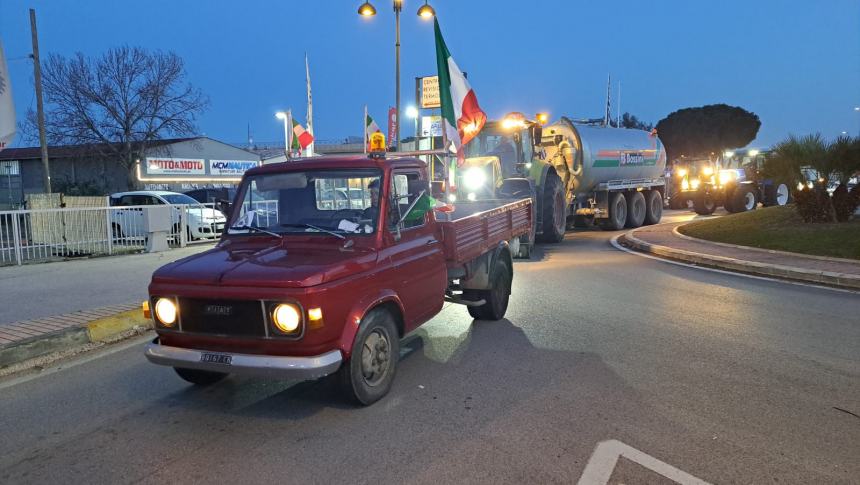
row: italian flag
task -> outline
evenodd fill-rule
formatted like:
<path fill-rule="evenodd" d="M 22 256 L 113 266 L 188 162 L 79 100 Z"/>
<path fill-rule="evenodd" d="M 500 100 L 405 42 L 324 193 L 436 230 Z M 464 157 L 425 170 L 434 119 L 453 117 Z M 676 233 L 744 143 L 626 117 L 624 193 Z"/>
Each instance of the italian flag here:
<path fill-rule="evenodd" d="M 310 133 L 305 130 L 303 126 L 294 119 L 292 119 L 294 137 L 293 135 L 292 148 L 295 150 L 303 150 L 313 142 L 314 138 Z"/>
<path fill-rule="evenodd" d="M 365 125 L 365 143 L 369 142 L 370 135 L 378 131 L 382 132 L 378 124 L 374 121 L 370 115 L 366 115 Z"/>
<path fill-rule="evenodd" d="M 486 116 L 479 106 L 474 92 L 449 52 L 442 36 L 438 20 L 434 19 L 436 51 L 441 107 L 444 129 L 448 140 L 454 143 L 457 154 L 457 162 L 458 166 L 462 165 L 464 158 L 463 146 L 478 134 L 486 122 Z"/>

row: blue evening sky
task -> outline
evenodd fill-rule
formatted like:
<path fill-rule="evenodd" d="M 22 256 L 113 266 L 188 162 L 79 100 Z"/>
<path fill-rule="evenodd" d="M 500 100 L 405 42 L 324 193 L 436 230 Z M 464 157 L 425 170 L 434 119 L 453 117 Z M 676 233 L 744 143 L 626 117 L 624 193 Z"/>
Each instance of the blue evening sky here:
<path fill-rule="evenodd" d="M 603 115 L 607 74 L 611 72 L 614 92 L 622 81 L 622 109 L 653 123 L 680 108 L 723 102 L 756 112 L 763 122 L 755 146 L 766 147 L 791 133 L 802 134 L 819 131 L 828 138 L 860 131 L 860 69 L 860 2 L 854 0 L 588 1 L 433 0 L 450 51 L 469 78 L 481 105 L 491 118 L 512 111 L 549 111 L 551 116 L 598 117 Z M 290 106 L 301 121 L 305 118 L 304 52 L 309 54 L 314 98 L 314 119 L 316 139 L 331 140 L 360 134 L 364 104 L 383 127 L 388 107 L 394 105 L 394 17 L 390 0 L 373 1 L 380 14 L 368 20 L 357 15 L 358 0 L 232 0 L 135 1 L 81 0 L 0 0 L 0 34 L 9 63 L 19 120 L 34 103 L 32 65 L 24 58 L 30 51 L 28 8 L 37 8 L 41 53 L 100 55 L 107 48 L 124 44 L 174 51 L 185 59 L 189 80 L 210 96 L 212 105 L 199 121 L 200 132 L 226 142 L 244 142 L 249 122 L 255 141 L 281 140 L 284 127 L 273 113 Z M 420 20 L 415 13 L 422 1 L 405 0 L 402 18 L 402 105 L 414 104 L 414 77 L 435 74 L 433 23 Z M 412 133 L 411 123 L 402 128 L 404 136 Z"/>

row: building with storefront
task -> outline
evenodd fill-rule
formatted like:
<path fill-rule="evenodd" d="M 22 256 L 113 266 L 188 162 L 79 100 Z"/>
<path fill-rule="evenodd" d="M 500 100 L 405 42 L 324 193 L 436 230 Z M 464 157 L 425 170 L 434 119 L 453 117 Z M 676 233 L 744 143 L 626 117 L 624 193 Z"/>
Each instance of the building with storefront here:
<path fill-rule="evenodd" d="M 49 163 L 53 191 L 76 195 L 104 195 L 133 188 L 141 189 L 183 191 L 197 188 L 233 186 L 240 180 L 245 171 L 262 163 L 260 155 L 207 137 L 158 140 L 152 143 L 140 154 L 130 172 L 119 162 L 103 155 L 107 150 L 97 145 L 48 147 Z M 7 149 L 0 151 L 0 209 L 21 207 L 28 194 L 43 193 L 43 169 L 39 147 Z"/>

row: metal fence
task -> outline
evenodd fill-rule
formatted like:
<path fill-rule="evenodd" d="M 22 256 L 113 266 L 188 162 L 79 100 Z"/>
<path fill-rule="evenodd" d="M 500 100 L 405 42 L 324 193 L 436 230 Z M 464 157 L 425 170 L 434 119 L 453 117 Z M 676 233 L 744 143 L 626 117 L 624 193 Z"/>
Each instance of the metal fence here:
<path fill-rule="evenodd" d="M 86 207 L 5 211 L 0 211 L 0 266 L 92 256 L 137 253 L 146 250 L 148 235 L 144 227 L 144 211 L 155 206 L 113 206 L 109 207 Z M 169 247 L 184 247 L 191 243 L 211 241 L 218 238 L 224 229 L 224 221 L 219 212 L 214 211 L 214 204 L 202 204 L 197 206 L 171 205 L 171 228 L 168 234 Z"/>

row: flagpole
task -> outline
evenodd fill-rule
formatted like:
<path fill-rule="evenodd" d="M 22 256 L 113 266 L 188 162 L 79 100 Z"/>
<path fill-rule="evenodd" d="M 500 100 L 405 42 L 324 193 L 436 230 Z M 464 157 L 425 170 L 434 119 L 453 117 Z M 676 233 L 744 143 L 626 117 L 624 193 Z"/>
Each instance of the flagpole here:
<path fill-rule="evenodd" d="M 367 105 L 364 105 L 364 115 L 362 127 L 363 133 L 363 153 L 366 154 L 367 152 L 367 146 L 368 142 L 367 135 L 368 137 L 367 130 L 367 120 L 368 114 Z"/>
<path fill-rule="evenodd" d="M 291 108 L 287 110 L 287 117 L 285 127 L 285 134 L 287 142 L 287 158 L 289 161 L 292 157 L 292 117 Z"/>
<path fill-rule="evenodd" d="M 312 98 L 308 59 L 307 53 L 305 53 L 306 74 L 307 92 L 307 130 L 310 135 L 313 136 L 313 119 Z M 314 143 L 312 140 L 307 149 L 306 156 L 312 156 L 314 152 Z"/>

